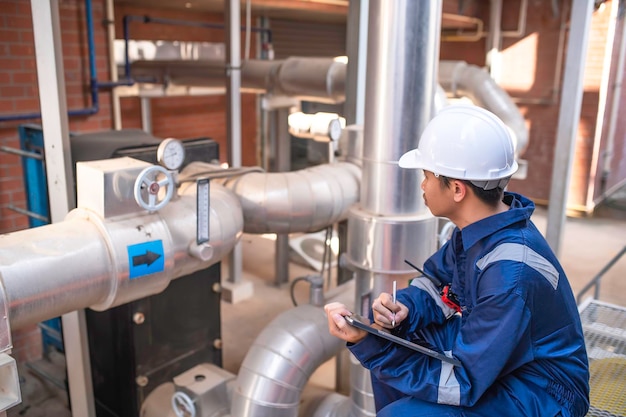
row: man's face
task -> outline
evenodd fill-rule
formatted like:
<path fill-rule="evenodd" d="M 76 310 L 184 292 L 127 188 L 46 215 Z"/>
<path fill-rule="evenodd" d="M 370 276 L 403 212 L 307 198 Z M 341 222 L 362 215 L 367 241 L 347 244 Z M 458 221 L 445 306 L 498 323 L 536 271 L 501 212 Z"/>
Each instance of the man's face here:
<path fill-rule="evenodd" d="M 437 177 L 431 171 L 424 170 L 424 179 L 421 184 L 421 188 L 423 191 L 423 198 L 426 204 L 433 215 L 443 217 L 449 217 L 454 207 L 453 193 L 451 184 L 447 185 Z"/>

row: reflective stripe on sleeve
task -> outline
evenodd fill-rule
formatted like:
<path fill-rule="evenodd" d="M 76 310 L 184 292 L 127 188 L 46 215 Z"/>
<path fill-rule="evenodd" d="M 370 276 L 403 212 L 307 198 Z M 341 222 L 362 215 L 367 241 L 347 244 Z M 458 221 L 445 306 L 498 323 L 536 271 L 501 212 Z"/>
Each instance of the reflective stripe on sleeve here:
<path fill-rule="evenodd" d="M 524 263 L 538 272 L 549 282 L 554 289 L 558 287 L 559 274 L 555 267 L 547 260 L 542 256 L 527 246 L 515 243 L 504 243 L 499 245 L 486 255 L 476 262 L 476 266 L 482 271 L 490 264 L 496 262 L 506 260 L 514 261 Z"/>
<path fill-rule="evenodd" d="M 460 405 L 460 386 L 454 372 L 454 366 L 451 364 L 446 362 L 442 362 L 438 391 L 438 397 L 437 402 L 441 404 L 447 404 L 456 406 Z M 445 351 L 446 356 L 452 357 L 451 351 Z"/>
<path fill-rule="evenodd" d="M 442 312 L 447 319 L 456 313 L 455 310 L 447 306 L 442 300 L 439 291 L 435 285 L 428 279 L 422 276 L 412 279 L 411 285 L 416 287 L 428 293 L 435 301 L 437 305 L 441 308 Z"/>

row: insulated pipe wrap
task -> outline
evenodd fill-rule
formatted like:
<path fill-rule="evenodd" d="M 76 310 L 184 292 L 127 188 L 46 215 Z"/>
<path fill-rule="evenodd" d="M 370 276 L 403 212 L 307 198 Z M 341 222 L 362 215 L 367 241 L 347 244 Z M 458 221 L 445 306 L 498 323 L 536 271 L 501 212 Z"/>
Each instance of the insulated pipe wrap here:
<path fill-rule="evenodd" d="M 343 102 L 345 99 L 345 86 L 346 64 L 342 62 L 338 62 L 331 58 L 304 58 L 292 57 L 285 60 L 280 67 L 274 85 L 275 93 L 292 96 L 319 98 L 325 98 L 330 102 L 334 103 Z"/>
<path fill-rule="evenodd" d="M 239 197 L 243 211 L 244 219 L 244 231 L 250 233 L 284 233 L 317 231 L 329 225 L 346 218 L 349 207 L 358 201 L 359 193 L 360 169 L 351 163 L 340 163 L 321 165 L 298 171 L 283 173 L 249 173 L 225 184 Z"/>
<path fill-rule="evenodd" d="M 196 251 L 200 256 L 191 255 L 196 245 L 196 201 L 195 190 L 188 190 L 186 194 L 173 200 L 158 213 L 104 220 L 94 213 L 84 209 L 75 209 L 61 222 L 0 236 L 0 277 L 5 290 L 11 328 L 15 329 L 86 307 L 102 310 L 163 291 L 172 279 L 213 265 L 232 250 L 242 232 L 243 218 L 238 198 L 230 191 L 219 185 L 212 183 L 210 195 L 210 214 L 211 238 L 209 245 Z M 129 277 L 130 263 L 128 248 L 133 245 L 161 240 L 164 260 L 164 270 L 134 279 Z"/>
<path fill-rule="evenodd" d="M 465 96 L 469 98 L 476 104 L 489 110 L 498 116 L 512 131 L 516 142 L 515 147 L 517 156 L 522 155 L 528 145 L 528 131 L 525 124 L 524 118 L 515 104 L 510 97 L 491 77 L 487 71 L 474 65 L 469 65 L 462 61 L 440 61 L 439 66 L 439 82 L 444 89 L 457 96 Z"/>
<path fill-rule="evenodd" d="M 266 326 L 250 348 L 242 364 L 234 387 L 231 413 L 232 417 L 254 416 L 297 417 L 302 390 L 315 369 L 335 355 L 344 344 L 341 340 L 330 335 L 327 329 L 327 317 L 321 308 L 309 305 L 302 305 L 283 313 Z"/>
<path fill-rule="evenodd" d="M 0 235 L 0 277 L 5 288 L 8 303 L 11 328 L 15 329 L 104 301 L 112 286 L 111 258 L 97 226 L 88 220 L 75 219 L 54 224 L 3 235 Z"/>

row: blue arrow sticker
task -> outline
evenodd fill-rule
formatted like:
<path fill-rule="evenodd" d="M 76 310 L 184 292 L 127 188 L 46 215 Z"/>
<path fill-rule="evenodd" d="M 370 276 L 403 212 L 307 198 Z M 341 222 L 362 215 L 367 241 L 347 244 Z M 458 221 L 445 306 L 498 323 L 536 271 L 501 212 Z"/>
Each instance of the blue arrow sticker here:
<path fill-rule="evenodd" d="M 157 240 L 155 241 L 148 242 L 132 245 L 127 247 L 129 262 L 129 278 L 131 279 L 164 271 L 164 254 L 163 245 L 161 240 Z"/>

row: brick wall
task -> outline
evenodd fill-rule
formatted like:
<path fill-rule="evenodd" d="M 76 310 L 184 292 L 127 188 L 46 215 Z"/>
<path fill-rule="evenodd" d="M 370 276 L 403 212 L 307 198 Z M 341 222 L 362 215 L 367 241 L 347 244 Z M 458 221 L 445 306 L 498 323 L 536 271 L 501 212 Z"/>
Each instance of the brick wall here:
<path fill-rule="evenodd" d="M 0 0 L 0 53 L 2 60 L 0 67 L 0 115 L 40 112 L 30 2 L 22 0 Z M 158 137 L 194 138 L 199 137 L 211 137 L 220 144 L 222 162 L 227 160 L 225 99 L 224 95 L 198 97 L 165 97 L 152 100 L 153 134 Z M 85 8 L 83 0 L 61 0 L 59 4 L 67 102 L 68 111 L 92 107 L 89 85 L 89 68 Z M 0 234 L 29 227 L 26 217 L 11 210 L 9 205 L 26 208 L 20 157 L 0 152 Z M 224 42 L 224 30 L 210 29 L 187 26 L 134 23 L 129 26 L 132 39 Z M 222 23 L 223 17 L 218 14 L 165 10 L 149 10 L 116 6 L 116 35 L 118 39 L 123 37 L 123 15 L 147 15 L 177 20 Z M 72 132 L 82 133 L 113 129 L 110 91 L 99 89 L 99 110 L 91 116 L 69 116 L 69 127 Z M 104 0 L 94 0 L 92 4 L 97 77 L 99 81 L 110 81 L 104 5 Z M 243 94 L 242 99 L 242 119 L 246 121 L 242 126 L 242 164 L 256 165 L 255 143 L 257 136 L 255 95 Z M 141 128 L 140 100 L 136 98 L 122 98 L 122 128 Z M 19 148 L 17 127 L 23 123 L 41 123 L 40 118 L 0 123 L 0 146 Z M 253 53 L 256 39 L 252 35 Z"/>
<path fill-rule="evenodd" d="M 559 112 L 563 70 L 558 64 L 560 58 L 564 64 L 569 29 L 570 1 L 559 2 L 560 7 L 558 15 L 554 13 L 551 2 L 530 0 L 525 33 L 520 36 L 507 36 L 503 38 L 501 51 L 502 61 L 502 72 L 500 84 L 516 102 L 526 120 L 529 131 L 529 145 L 523 157 L 530 162 L 527 180 L 513 180 L 510 185 L 509 190 L 523 193 L 539 202 L 546 203 L 549 197 Z M 599 99 L 599 91 L 601 83 L 611 6 L 610 0 L 603 9 L 595 12 L 592 19 L 584 79 L 584 90 L 580 124 L 578 129 L 569 196 L 569 204 L 574 207 L 585 206 L 589 182 L 593 180 L 591 169 Z M 441 48 L 441 58 L 447 60 L 464 60 L 471 64 L 485 66 L 486 42 L 485 38 L 475 42 L 443 42 Z M 502 25 L 504 31 L 513 31 L 517 28 L 520 0 L 507 1 L 503 10 Z M 482 19 L 487 26 L 489 22 L 489 8 L 479 3 L 470 3 L 466 12 Z"/>

